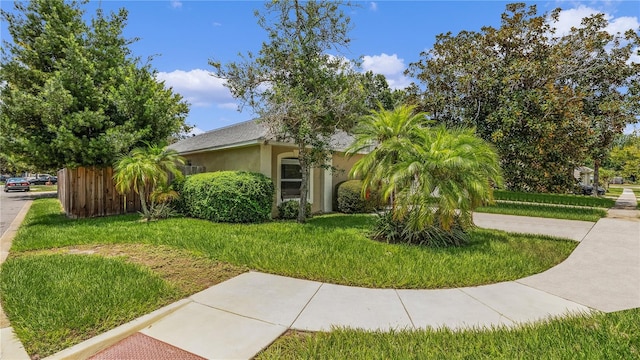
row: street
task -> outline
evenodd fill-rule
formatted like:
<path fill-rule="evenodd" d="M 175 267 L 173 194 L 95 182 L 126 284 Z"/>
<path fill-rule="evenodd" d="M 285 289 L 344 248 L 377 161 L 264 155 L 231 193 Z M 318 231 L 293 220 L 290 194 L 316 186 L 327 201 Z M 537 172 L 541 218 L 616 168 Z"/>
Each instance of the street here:
<path fill-rule="evenodd" d="M 4 191 L 0 191 L 0 236 L 2 236 L 9 227 L 26 202 L 30 200 L 42 197 L 54 197 L 57 195 L 52 192 L 11 192 L 5 193 Z"/>

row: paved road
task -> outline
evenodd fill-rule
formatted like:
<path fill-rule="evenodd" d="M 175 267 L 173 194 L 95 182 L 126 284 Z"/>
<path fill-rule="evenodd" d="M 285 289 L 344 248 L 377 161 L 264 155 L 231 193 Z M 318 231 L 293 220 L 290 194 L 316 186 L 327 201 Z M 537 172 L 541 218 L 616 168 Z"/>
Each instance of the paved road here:
<path fill-rule="evenodd" d="M 11 192 L 5 193 L 4 191 L 0 191 L 0 237 L 3 235 L 27 201 L 42 197 L 54 197 L 57 195 L 52 192 Z"/>
<path fill-rule="evenodd" d="M 0 237 L 6 231 L 11 223 L 27 201 L 31 199 L 32 197 L 30 193 L 20 192 L 12 192 L 6 193 L 2 190 L 0 193 Z"/>

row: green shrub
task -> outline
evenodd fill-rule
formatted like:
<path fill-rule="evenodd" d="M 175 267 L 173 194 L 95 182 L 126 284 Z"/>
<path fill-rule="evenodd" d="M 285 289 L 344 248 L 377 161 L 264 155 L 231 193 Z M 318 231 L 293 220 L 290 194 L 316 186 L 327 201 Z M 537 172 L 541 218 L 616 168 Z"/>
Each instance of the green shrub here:
<path fill-rule="evenodd" d="M 177 213 L 181 214 L 186 215 L 188 211 L 184 200 L 183 193 L 184 185 L 188 176 L 182 176 L 174 178 L 169 187 L 169 188 L 174 191 L 178 194 L 178 198 L 171 200 L 169 204 L 171 208 L 173 208 Z"/>
<path fill-rule="evenodd" d="M 362 198 L 362 180 L 348 180 L 337 185 L 337 207 L 339 212 L 346 213 L 370 213 L 380 208 L 381 201 L 379 195 L 375 192 L 369 192 L 366 199 Z"/>
<path fill-rule="evenodd" d="M 221 171 L 191 175 L 187 178 L 182 189 L 182 195 L 187 215 L 217 222 L 245 223 L 252 222 L 262 222 L 270 219 L 274 195 L 274 186 L 272 181 L 263 174 L 239 171 Z"/>
<path fill-rule="evenodd" d="M 403 243 L 433 247 L 437 247 L 460 246 L 466 244 L 470 241 L 470 234 L 465 230 L 457 217 L 453 226 L 448 232 L 437 225 L 430 225 L 420 231 L 412 228 L 407 220 L 394 219 L 392 212 L 388 211 L 380 214 L 378 214 L 371 237 L 376 240 L 391 243 Z"/>
<path fill-rule="evenodd" d="M 284 219 L 297 219 L 300 205 L 298 201 L 293 200 L 289 200 L 281 203 L 278 207 L 279 218 Z M 307 218 L 311 217 L 311 204 L 307 202 L 306 207 L 306 216 Z"/>

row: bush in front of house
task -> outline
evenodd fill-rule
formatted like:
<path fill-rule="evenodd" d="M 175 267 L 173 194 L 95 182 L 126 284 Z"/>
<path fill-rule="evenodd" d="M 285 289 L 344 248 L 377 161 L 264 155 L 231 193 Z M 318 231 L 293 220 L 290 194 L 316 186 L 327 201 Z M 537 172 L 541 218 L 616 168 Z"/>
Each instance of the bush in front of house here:
<path fill-rule="evenodd" d="M 282 219 L 289 220 L 293 219 L 297 219 L 300 206 L 299 201 L 293 200 L 289 200 L 281 203 L 278 207 L 279 218 Z M 307 202 L 306 207 L 306 216 L 307 218 L 311 217 L 311 204 Z"/>
<path fill-rule="evenodd" d="M 337 185 L 337 201 L 338 211 L 345 213 L 370 213 L 380 208 L 381 201 L 379 195 L 374 192 L 368 192 L 366 199 L 362 198 L 362 180 L 348 180 Z"/>
<path fill-rule="evenodd" d="M 170 201 L 169 205 L 177 212 L 180 214 L 187 214 L 187 210 L 186 205 L 184 199 L 183 192 L 185 181 L 186 183 L 187 176 L 181 176 L 173 179 L 169 186 L 170 189 L 174 191 L 178 194 L 177 198 Z"/>
<path fill-rule="evenodd" d="M 415 224 L 410 217 L 403 219 L 395 219 L 391 211 L 387 211 L 377 215 L 371 237 L 376 240 L 388 243 L 402 243 L 432 247 L 462 246 L 466 244 L 470 241 L 470 234 L 464 228 L 459 217 L 455 218 L 453 226 L 448 230 L 444 230 L 441 224 L 432 224 L 420 229 L 416 228 Z"/>
<path fill-rule="evenodd" d="M 182 188 L 182 196 L 187 215 L 197 218 L 205 219 L 217 222 L 246 223 L 266 221 L 270 219 L 274 195 L 274 186 L 272 180 L 262 174 L 242 171 L 220 171 L 192 175 L 187 178 Z"/>

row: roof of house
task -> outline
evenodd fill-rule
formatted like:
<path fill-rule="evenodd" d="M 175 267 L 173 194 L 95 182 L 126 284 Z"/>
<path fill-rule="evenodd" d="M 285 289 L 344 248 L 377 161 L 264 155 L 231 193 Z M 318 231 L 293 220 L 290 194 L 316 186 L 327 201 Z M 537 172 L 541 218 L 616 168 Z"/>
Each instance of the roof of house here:
<path fill-rule="evenodd" d="M 169 148 L 175 150 L 181 154 L 210 151 L 218 149 L 240 146 L 267 141 L 275 141 L 275 136 L 273 136 L 265 125 L 254 119 L 225 127 L 209 131 L 198 135 L 183 139 L 169 146 Z M 332 135 L 331 144 L 334 151 L 344 151 L 353 141 L 353 137 L 345 132 L 339 131 Z"/>

